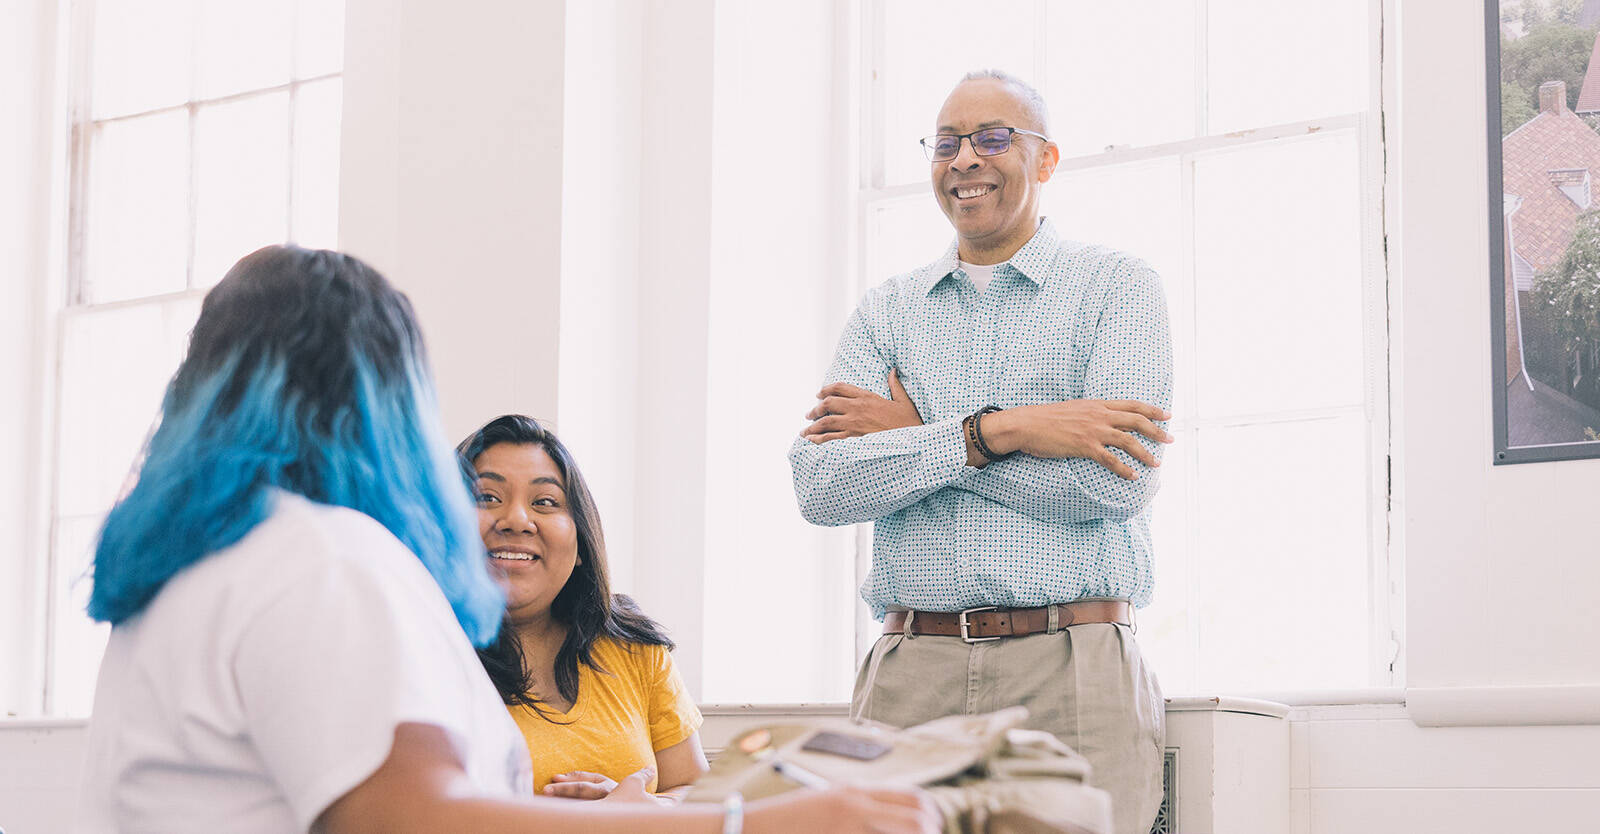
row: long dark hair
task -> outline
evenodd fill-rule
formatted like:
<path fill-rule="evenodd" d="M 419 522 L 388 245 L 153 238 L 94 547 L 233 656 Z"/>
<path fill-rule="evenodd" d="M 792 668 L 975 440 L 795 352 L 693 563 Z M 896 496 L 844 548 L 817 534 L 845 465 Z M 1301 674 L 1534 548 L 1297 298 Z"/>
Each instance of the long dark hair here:
<path fill-rule="evenodd" d="M 555 435 L 531 417 L 507 414 L 491 421 L 461 442 L 456 451 L 468 483 L 476 482 L 475 460 L 486 450 L 500 444 L 539 446 L 554 460 L 564 480 L 567 504 L 576 529 L 578 564 L 551 604 L 551 615 L 569 628 L 555 660 L 556 687 L 563 699 L 575 703 L 579 692 L 579 663 L 603 673 L 607 671 L 592 657 L 594 641 L 605 636 L 627 644 L 674 646 L 661 625 L 645 615 L 629 596 L 611 593 L 603 531 L 595 501 L 569 450 Z M 546 720 L 552 720 L 531 692 L 532 680 L 517 633 L 510 623 L 504 620 L 494 641 L 477 653 L 505 704 L 528 706 Z"/>
<path fill-rule="evenodd" d="M 415 554 L 438 584 L 473 643 L 486 645 L 503 619 L 504 598 L 486 570 L 469 497 L 442 434 L 423 342 L 409 301 L 370 266 L 344 253 L 271 245 L 245 257 L 206 295 L 183 362 L 170 383 L 131 492 L 111 510 L 98 537 L 88 613 L 97 620 L 119 624 L 143 610 L 172 576 L 215 551 L 236 543 L 271 513 L 275 487 L 318 502 L 355 509 L 378 521 Z"/>

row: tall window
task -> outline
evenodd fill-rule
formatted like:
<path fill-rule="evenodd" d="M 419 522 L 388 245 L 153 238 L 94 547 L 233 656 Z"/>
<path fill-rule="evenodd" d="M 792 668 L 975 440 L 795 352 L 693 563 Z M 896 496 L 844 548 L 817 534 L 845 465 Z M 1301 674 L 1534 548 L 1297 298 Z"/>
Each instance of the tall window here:
<path fill-rule="evenodd" d="M 330 248 L 336 239 L 344 4 L 338 0 L 83 0 L 75 9 L 71 211 L 67 296 L 60 312 L 56 449 L 53 490 L 46 710 L 57 714 L 87 715 L 106 630 L 84 616 L 89 586 L 86 579 L 96 531 L 125 484 L 156 413 L 165 384 L 180 360 L 204 294 L 239 257 L 263 245 L 287 241 Z"/>
<path fill-rule="evenodd" d="M 931 132 L 943 98 L 965 71 L 994 66 L 1033 81 L 1050 104 L 1052 133 L 1063 159 L 1044 191 L 1044 209 L 1063 237 L 1121 248 L 1147 260 L 1164 278 L 1176 352 L 1175 419 L 1153 518 L 1156 576 L 1154 604 L 1139 615 L 1139 639 L 1170 692 L 1349 688 L 1392 684 L 1386 541 L 1387 372 L 1381 234 L 1381 139 L 1377 127 L 1377 4 L 1310 0 L 1159 0 L 1138 5 L 1013 0 L 984 4 L 953 0 L 872 0 L 865 5 L 860 290 L 937 258 L 954 235 L 929 193 L 929 171 L 916 139 Z"/>

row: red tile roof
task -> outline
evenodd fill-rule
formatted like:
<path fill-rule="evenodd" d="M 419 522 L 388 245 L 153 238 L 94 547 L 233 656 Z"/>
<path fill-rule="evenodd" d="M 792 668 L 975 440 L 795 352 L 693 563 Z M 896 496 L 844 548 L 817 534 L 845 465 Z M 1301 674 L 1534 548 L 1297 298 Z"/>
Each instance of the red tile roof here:
<path fill-rule="evenodd" d="M 1503 139 L 1504 193 L 1521 198 L 1521 206 L 1511 218 L 1515 250 L 1536 269 L 1543 270 L 1559 261 L 1572 237 L 1579 206 L 1558 188 L 1556 181 L 1570 179 L 1570 175 L 1554 172 L 1575 169 L 1588 169 L 1592 181 L 1600 187 L 1600 135 L 1562 103 L 1552 111 L 1542 112 Z"/>
<path fill-rule="evenodd" d="M 1576 112 L 1581 113 L 1600 112 L 1600 59 L 1600 37 L 1597 37 L 1589 60 L 1576 107 Z"/>

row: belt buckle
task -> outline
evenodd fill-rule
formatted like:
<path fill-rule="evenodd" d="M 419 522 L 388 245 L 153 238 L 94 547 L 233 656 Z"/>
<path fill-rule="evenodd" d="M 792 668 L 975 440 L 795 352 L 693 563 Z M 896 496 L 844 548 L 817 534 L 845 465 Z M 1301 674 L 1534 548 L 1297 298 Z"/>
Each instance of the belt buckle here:
<path fill-rule="evenodd" d="M 970 637 L 970 623 L 968 617 L 970 613 L 998 610 L 999 606 L 983 606 L 962 610 L 958 616 L 958 621 L 961 639 L 968 644 L 1000 640 L 1000 636 L 988 637 Z"/>

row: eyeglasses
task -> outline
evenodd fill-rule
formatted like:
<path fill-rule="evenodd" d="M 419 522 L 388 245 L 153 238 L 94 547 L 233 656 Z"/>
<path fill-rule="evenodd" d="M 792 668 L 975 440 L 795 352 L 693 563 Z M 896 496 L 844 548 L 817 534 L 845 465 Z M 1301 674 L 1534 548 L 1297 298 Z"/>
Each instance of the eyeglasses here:
<path fill-rule="evenodd" d="M 1014 134 L 1023 134 L 1036 137 L 1048 142 L 1048 137 L 1036 132 L 1009 127 L 995 127 L 959 135 L 939 134 L 922 138 L 920 142 L 930 162 L 940 162 L 952 160 L 959 155 L 962 139 L 968 139 L 976 155 L 985 157 L 1003 154 L 1011 148 Z"/>

